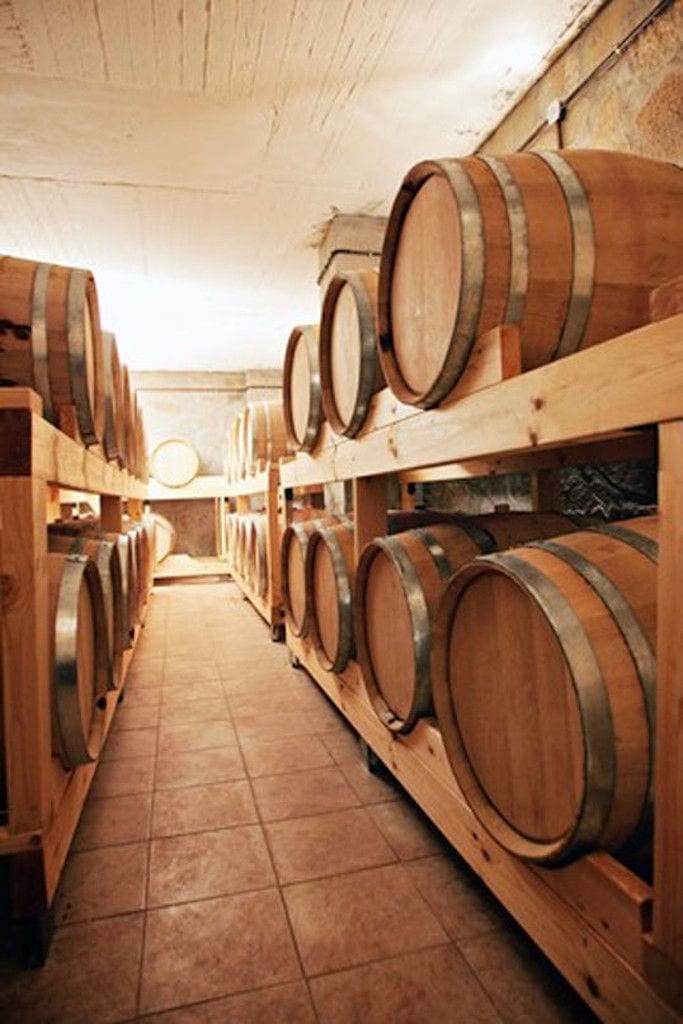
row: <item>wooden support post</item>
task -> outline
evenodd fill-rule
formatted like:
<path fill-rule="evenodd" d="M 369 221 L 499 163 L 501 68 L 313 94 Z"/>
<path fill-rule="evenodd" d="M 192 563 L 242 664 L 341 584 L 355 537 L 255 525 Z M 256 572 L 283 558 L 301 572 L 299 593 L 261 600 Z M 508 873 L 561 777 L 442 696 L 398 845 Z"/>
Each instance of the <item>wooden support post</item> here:
<path fill-rule="evenodd" d="M 47 569 L 47 539 L 45 521 L 47 489 L 44 481 L 31 476 L 13 477 L 0 477 L 0 515 L 3 527 L 0 537 L 0 599 L 2 603 L 2 669 L 8 802 L 8 828 L 11 833 L 40 829 L 50 818 L 51 722 L 50 718 L 51 692 L 49 663 L 50 623 Z"/>
<path fill-rule="evenodd" d="M 680 609 L 680 592 L 683 575 L 683 420 L 661 423 L 659 430 L 659 496 L 661 527 L 659 544 L 658 619 L 657 739 L 655 761 L 654 910 L 652 945 L 659 956 L 647 958 L 653 973 L 652 981 L 655 986 L 666 989 L 668 997 L 683 1001 L 683 742 L 683 620 Z"/>
<path fill-rule="evenodd" d="M 101 510 L 100 519 L 102 530 L 106 532 L 119 533 L 123 531 L 123 509 L 122 500 L 119 496 L 106 495 L 102 495 L 100 500 L 101 502 Z M 130 506 L 132 499 L 129 502 L 129 512 Z"/>
<path fill-rule="evenodd" d="M 268 562 L 270 576 L 269 599 L 272 617 L 271 622 L 272 627 L 279 624 L 282 618 L 281 574 L 279 509 L 279 495 L 278 488 L 279 480 L 278 469 L 276 465 L 269 465 L 268 472 L 268 487 L 266 493 L 267 536 Z"/>
<path fill-rule="evenodd" d="M 563 503 L 560 471 L 552 469 L 541 469 L 530 472 L 531 492 L 531 505 L 532 511 L 539 512 L 550 511 L 561 512 Z"/>
<path fill-rule="evenodd" d="M 353 482 L 353 500 L 355 516 L 354 556 L 356 564 L 365 545 L 376 537 L 385 535 L 387 531 L 387 476 L 357 477 Z"/>
<path fill-rule="evenodd" d="M 135 521 L 139 521 L 143 518 L 144 510 L 144 504 L 142 498 L 128 498 L 127 503 L 127 511 L 130 518 Z"/>

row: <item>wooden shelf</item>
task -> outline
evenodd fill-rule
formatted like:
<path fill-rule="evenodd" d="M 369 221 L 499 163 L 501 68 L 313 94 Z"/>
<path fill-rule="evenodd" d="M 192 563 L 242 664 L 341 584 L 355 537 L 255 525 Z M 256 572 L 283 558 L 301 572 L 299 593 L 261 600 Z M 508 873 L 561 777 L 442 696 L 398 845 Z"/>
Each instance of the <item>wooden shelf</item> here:
<path fill-rule="evenodd" d="M 365 431 L 353 441 L 336 437 L 327 429 L 315 454 L 301 454 L 281 467 L 281 485 L 291 487 L 438 466 L 483 461 L 482 468 L 459 475 L 480 475 L 488 472 L 487 461 L 523 454 L 526 467 L 532 466 L 533 456 L 560 448 L 604 442 L 628 430 L 683 417 L 683 314 L 668 320 L 653 324 L 543 367 L 466 394 L 446 406 L 426 411 L 403 405 L 386 389 L 375 397 Z"/>
<path fill-rule="evenodd" d="M 181 487 L 168 487 L 151 478 L 147 487 L 147 499 L 151 501 L 172 500 L 193 500 L 205 498 L 219 498 L 227 496 L 227 485 L 224 477 L 219 475 L 208 475 L 197 477 L 188 484 Z"/>
<path fill-rule="evenodd" d="M 659 548 L 657 726 L 654 856 L 654 885 L 650 888 L 608 854 L 593 854 L 557 871 L 531 867 L 502 850 L 482 829 L 463 800 L 446 760 L 437 725 L 423 720 L 404 738 L 390 733 L 377 718 L 366 697 L 358 667 L 353 661 L 341 678 L 323 671 L 308 643 L 287 634 L 290 650 L 475 870 L 605 1022 L 678 1021 L 683 1007 L 683 748 L 683 627 L 679 609 L 683 554 L 683 315 L 676 315 L 528 373 L 519 373 L 514 330 L 503 326 L 480 340 L 455 397 L 445 406 L 426 411 L 403 405 L 388 390 L 376 394 L 363 432 L 352 441 L 336 436 L 325 426 L 317 451 L 282 465 L 283 520 L 294 488 L 354 480 L 354 544 L 356 561 L 365 543 L 386 531 L 387 475 L 397 473 L 402 484 L 530 471 L 557 470 L 569 465 L 659 457 L 661 534 Z"/>
<path fill-rule="evenodd" d="M 259 474 L 244 479 L 235 483 L 225 485 L 225 494 L 229 497 L 251 496 L 267 492 L 269 487 L 269 483 L 273 473 L 277 471 L 277 467 L 270 465 Z"/>

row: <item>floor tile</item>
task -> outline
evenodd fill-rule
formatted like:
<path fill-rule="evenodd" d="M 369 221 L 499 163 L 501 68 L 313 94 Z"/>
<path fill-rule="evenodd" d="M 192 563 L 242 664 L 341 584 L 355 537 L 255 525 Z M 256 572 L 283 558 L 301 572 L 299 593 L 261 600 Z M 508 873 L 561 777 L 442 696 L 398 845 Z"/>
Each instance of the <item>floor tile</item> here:
<path fill-rule="evenodd" d="M 131 708 L 141 706 L 155 706 L 161 704 L 161 685 L 156 686 L 130 687 L 127 684 L 123 695 L 123 704 L 118 708 L 117 715 L 125 708 Z"/>
<path fill-rule="evenodd" d="M 280 883 L 285 884 L 347 872 L 393 862 L 396 857 L 373 822 L 365 808 L 353 808 L 343 811 L 270 823 L 265 828 Z"/>
<path fill-rule="evenodd" d="M 96 771 L 91 788 L 89 799 L 104 798 L 151 791 L 153 786 L 155 767 L 155 760 L 152 756 L 145 758 L 136 758 L 100 763 Z"/>
<path fill-rule="evenodd" d="M 147 1013 L 295 980 L 300 977 L 300 969 L 280 897 L 276 890 L 268 890 L 148 911 L 143 965 L 140 1013 Z"/>
<path fill-rule="evenodd" d="M 142 951 L 143 914 L 135 914 L 59 928 L 55 934 L 46 964 L 41 970 L 17 972 L 0 983 L 0 1018 L 4 1024 L 109 1024 L 129 1020 L 135 1016 L 139 969 Z"/>
<path fill-rule="evenodd" d="M 152 834 L 156 836 L 176 835 L 257 822 L 257 814 L 249 783 L 245 780 L 239 781 L 158 791 L 155 796 L 153 813 Z"/>
<path fill-rule="evenodd" d="M 383 803 L 370 805 L 368 809 L 375 823 L 399 859 L 409 860 L 441 853 L 445 847 L 445 840 L 441 840 L 436 830 L 422 814 L 416 806 L 406 798 Z"/>
<path fill-rule="evenodd" d="M 262 819 L 268 821 L 311 815 L 358 806 L 360 801 L 337 767 L 328 767 L 258 778 L 253 781 L 254 793 Z"/>
<path fill-rule="evenodd" d="M 307 737 L 304 744 L 298 737 L 287 736 L 276 739 L 257 740 L 251 739 L 242 741 L 242 749 L 249 774 L 254 778 L 267 775 L 279 774 L 332 765 L 332 759 L 318 737 L 313 736 Z"/>
<path fill-rule="evenodd" d="M 207 749 L 230 745 L 235 746 L 237 742 L 235 731 L 229 721 L 186 721 L 175 723 L 164 722 L 159 733 L 159 753 L 166 753 L 174 751 L 187 751 Z"/>
<path fill-rule="evenodd" d="M 213 681 L 220 681 L 220 675 L 217 664 L 213 658 L 203 661 L 192 659 L 185 661 L 177 660 L 172 655 L 166 658 L 163 678 L 164 686 L 186 689 L 190 692 L 196 687 L 207 685 Z"/>
<path fill-rule="evenodd" d="M 144 1018 L 141 1024 L 317 1024 L 305 982 L 293 982 L 287 984 L 220 999 Z"/>
<path fill-rule="evenodd" d="M 454 1024 L 503 1024 L 501 1019 L 472 972 L 454 947 L 450 945 L 431 948 L 313 979 L 311 983 L 311 990 L 321 1024 Z"/>
<path fill-rule="evenodd" d="M 225 700 L 221 681 L 200 681 L 194 686 L 182 685 L 168 685 L 164 683 L 161 693 L 161 701 L 162 705 L 177 704 L 185 705 L 190 703 L 220 700 Z"/>
<path fill-rule="evenodd" d="M 275 878 L 261 828 L 258 824 L 239 827 L 156 839 L 151 844 L 149 871 L 148 903 L 150 907 L 226 895 L 275 885 Z"/>
<path fill-rule="evenodd" d="M 126 730 L 136 729 L 157 728 L 159 720 L 159 710 L 158 703 L 143 704 L 126 702 L 117 708 L 111 730 L 116 732 Z M 148 692 L 144 688 L 136 692 L 143 693 Z"/>
<path fill-rule="evenodd" d="M 72 853 L 67 860 L 54 903 L 55 922 L 59 925 L 127 913 L 143 909 L 147 868 L 147 843 L 120 845 Z"/>
<path fill-rule="evenodd" d="M 297 884 L 282 890 L 307 975 L 324 974 L 371 960 L 448 942 L 448 938 L 429 908 L 413 887 L 402 865 L 392 865 L 341 876 Z"/>
<path fill-rule="evenodd" d="M 373 774 L 361 762 L 345 762 L 339 765 L 342 772 L 352 788 L 363 804 L 381 803 L 402 798 L 402 790 L 399 784 L 388 771 L 380 775 Z"/>
<path fill-rule="evenodd" d="M 181 786 L 190 786 L 215 782 L 236 780 L 245 776 L 245 771 L 239 751 L 234 746 L 208 750 L 167 753 L 159 755 L 155 783 L 157 789 L 166 789 Z"/>
<path fill-rule="evenodd" d="M 156 753 L 157 735 L 156 728 L 115 731 L 110 734 L 100 756 L 101 763 L 128 758 L 152 756 Z"/>
<path fill-rule="evenodd" d="M 178 723 L 213 721 L 221 719 L 226 720 L 228 716 L 228 708 L 224 699 L 199 700 L 188 703 L 164 704 L 162 699 L 160 722 L 162 727 L 167 724 Z"/>
<path fill-rule="evenodd" d="M 512 924 L 507 929 L 461 941 L 458 947 L 507 1024 L 597 1024 L 597 1018 L 531 941 Z"/>
<path fill-rule="evenodd" d="M 161 658 L 138 658 L 136 657 L 130 667 L 126 680 L 126 689 L 136 689 L 150 687 L 157 687 L 161 685 L 163 677 L 164 660 Z"/>
<path fill-rule="evenodd" d="M 311 716 L 295 710 L 265 712 L 258 714 L 234 714 L 233 718 L 237 732 L 245 741 L 252 740 L 263 740 L 276 739 L 284 737 L 298 737 L 310 735 L 317 731 L 316 725 Z"/>
<path fill-rule="evenodd" d="M 72 846 L 74 851 L 147 840 L 150 833 L 151 809 L 152 800 L 151 793 L 115 797 L 107 799 L 94 799 L 86 802 Z"/>
<path fill-rule="evenodd" d="M 509 917 L 485 886 L 453 852 L 439 856 L 430 856 L 405 865 L 411 879 L 430 906 L 451 938 L 456 941 L 488 933 L 508 926 Z"/>
<path fill-rule="evenodd" d="M 361 763 L 362 758 L 359 739 L 356 733 L 349 728 L 342 731 L 322 734 L 320 738 L 337 764 L 348 763 Z"/>

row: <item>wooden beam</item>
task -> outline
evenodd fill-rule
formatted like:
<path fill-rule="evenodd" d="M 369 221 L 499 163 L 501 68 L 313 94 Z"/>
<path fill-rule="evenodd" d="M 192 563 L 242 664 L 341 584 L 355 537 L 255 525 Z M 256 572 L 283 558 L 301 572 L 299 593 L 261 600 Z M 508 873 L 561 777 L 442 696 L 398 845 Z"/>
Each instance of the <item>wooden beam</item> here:
<path fill-rule="evenodd" d="M 354 560 L 357 565 L 362 550 L 367 544 L 376 537 L 385 535 L 387 531 L 387 482 L 385 477 L 381 476 L 356 478 L 353 482 L 354 527 Z"/>

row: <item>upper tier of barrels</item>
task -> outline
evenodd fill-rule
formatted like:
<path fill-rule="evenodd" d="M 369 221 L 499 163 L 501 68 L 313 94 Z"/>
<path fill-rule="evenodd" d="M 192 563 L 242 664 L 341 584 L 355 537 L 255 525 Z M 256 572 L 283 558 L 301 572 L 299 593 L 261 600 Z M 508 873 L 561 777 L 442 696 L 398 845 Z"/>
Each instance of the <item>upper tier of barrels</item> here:
<path fill-rule="evenodd" d="M 1 256 L 0 264 L 0 384 L 30 387 L 42 398 L 44 417 L 76 440 L 101 452 L 104 459 L 128 470 L 143 481 L 148 480 L 148 466 L 143 419 L 135 393 L 131 389 L 127 368 L 121 364 L 114 335 L 102 330 L 95 279 L 90 271 Z"/>
<path fill-rule="evenodd" d="M 257 473 L 269 462 L 275 463 L 289 451 L 285 426 L 285 416 L 282 401 L 262 401 L 247 404 L 229 426 L 225 441 L 225 474 L 229 483 L 236 483 Z"/>
<path fill-rule="evenodd" d="M 519 326 L 523 370 L 529 370 L 644 325 L 649 319 L 648 298 L 653 288 L 683 273 L 683 170 L 674 165 L 616 151 L 563 150 L 423 161 L 408 172 L 393 203 L 377 275 L 372 270 L 334 276 L 324 296 L 320 326 L 297 327 L 291 333 L 285 354 L 283 392 L 288 439 L 293 450 L 315 451 L 325 416 L 334 432 L 353 438 L 363 429 L 373 393 L 386 383 L 401 402 L 427 408 L 448 401 L 464 370 L 476 339 L 503 322 Z"/>

